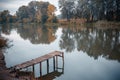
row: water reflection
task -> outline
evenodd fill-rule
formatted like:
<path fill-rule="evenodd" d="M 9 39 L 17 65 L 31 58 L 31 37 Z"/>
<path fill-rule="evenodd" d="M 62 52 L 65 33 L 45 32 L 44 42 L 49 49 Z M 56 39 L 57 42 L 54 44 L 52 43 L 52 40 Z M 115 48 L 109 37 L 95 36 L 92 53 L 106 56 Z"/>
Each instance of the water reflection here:
<path fill-rule="evenodd" d="M 18 76 L 14 79 L 18 79 L 22 80 L 20 79 L 25 80 L 52 80 L 56 78 L 56 77 L 60 77 L 63 73 L 63 71 L 60 71 L 56 70 L 47 74 L 36 78 L 37 77 L 35 77 L 33 72 L 29 71 L 25 72 L 27 71 L 22 71 L 16 74 L 20 75 Z"/>
<path fill-rule="evenodd" d="M 97 29 L 93 27 L 89 28 L 84 27 L 78 28 L 73 27 L 71 28 L 63 28 L 63 34 L 60 41 L 60 45 L 59 43 L 61 49 L 65 49 L 67 52 L 71 52 L 75 50 L 76 48 L 78 51 L 82 51 L 85 52 L 90 56 L 95 57 L 93 58 L 98 59 L 99 56 L 102 56 L 106 58 L 107 59 L 114 60 L 118 60 L 120 63 L 120 30 L 118 29 L 104 29 L 106 30 L 101 29 Z"/>
<path fill-rule="evenodd" d="M 24 40 L 28 40 L 33 44 L 49 44 L 55 40 L 56 38 L 55 33 L 57 29 L 58 28 L 54 26 L 50 27 L 46 27 L 45 25 L 35 24 L 22 24 L 12 25 L 8 24 L 10 25 L 6 24 L 8 25 L 2 25 L 2 33 L 7 34 L 5 35 L 9 35 L 12 29 L 16 29 L 18 34 L 20 34 L 20 35 Z"/>
<path fill-rule="evenodd" d="M 12 29 L 12 25 L 10 24 L 2 24 L 4 25 L 0 25 L 1 30 L 2 28 L 1 33 L 7 34 L 5 35 L 10 35 L 10 33 Z"/>
<path fill-rule="evenodd" d="M 42 26 L 38 25 L 24 25 L 20 28 L 18 28 L 18 33 L 20 33 L 20 36 L 25 39 L 28 39 L 32 42 L 30 43 L 36 44 L 40 44 L 40 43 L 44 44 L 48 44 L 52 42 L 56 39 L 55 33 L 56 31 L 56 27 L 48 27 L 44 26 L 40 25 Z"/>
<path fill-rule="evenodd" d="M 56 77 L 60 77 L 63 73 L 63 72 L 64 71 L 60 72 L 58 70 L 53 72 L 52 72 L 42 76 L 43 77 L 36 78 L 39 80 L 52 80 L 56 78 Z"/>
<path fill-rule="evenodd" d="M 8 54 L 5 54 L 5 56 L 6 62 L 8 67 L 10 67 L 23 62 L 36 58 L 36 57 L 44 55 L 46 53 L 48 53 L 53 50 L 59 50 L 65 52 L 65 66 L 64 72 L 66 73 L 53 71 L 48 74 L 43 75 L 43 79 L 43 80 L 47 80 L 46 78 L 52 79 L 57 80 L 107 80 L 120 80 L 119 74 L 120 74 L 119 69 L 120 71 L 120 29 L 98 29 L 93 26 L 71 26 L 73 27 L 67 26 L 62 26 L 58 27 L 50 26 L 52 27 L 45 26 L 38 24 L 21 24 L 17 25 L 13 24 L 8 24 L 4 25 L 0 25 L 2 26 L 2 34 L 7 35 L 8 38 L 13 39 L 13 44 L 14 46 L 8 50 Z M 40 79 L 39 74 L 40 76 L 39 67 L 35 72 L 36 76 L 37 74 L 37 78 L 34 77 L 32 72 L 28 73 L 32 75 L 27 77 L 33 77 L 33 80 L 35 79 Z M 15 39 L 14 34 L 20 39 L 17 40 Z M 43 69 L 43 73 L 46 73 L 45 69 L 44 71 Z M 24 75 L 21 77 L 25 77 L 28 75 Z M 45 76 L 51 76 L 51 78 L 49 77 L 44 77 Z M 71 53 L 72 54 L 67 54 L 67 53 Z M 42 45 L 45 44 L 47 45 Z"/>
<path fill-rule="evenodd" d="M 120 29 L 98 29 L 94 27 L 88 26 L 90 27 L 82 26 L 78 26 L 68 27 L 70 26 L 65 27 L 63 26 L 61 39 L 59 41 L 59 47 L 67 52 L 73 52 L 76 48 L 79 52 L 80 51 L 86 52 L 89 56 L 95 57 L 93 58 L 96 59 L 100 56 L 102 56 L 107 59 L 114 60 L 118 60 L 120 62 Z M 25 40 L 29 40 L 32 44 L 49 44 L 55 40 L 56 39 L 56 35 L 55 34 L 58 28 L 59 27 L 54 26 L 48 27 L 38 24 L 20 24 L 16 26 L 17 25 L 7 24 L 6 25 L 2 25 L 2 33 L 9 35 L 11 31 L 11 30 L 15 29 L 20 36 Z"/>

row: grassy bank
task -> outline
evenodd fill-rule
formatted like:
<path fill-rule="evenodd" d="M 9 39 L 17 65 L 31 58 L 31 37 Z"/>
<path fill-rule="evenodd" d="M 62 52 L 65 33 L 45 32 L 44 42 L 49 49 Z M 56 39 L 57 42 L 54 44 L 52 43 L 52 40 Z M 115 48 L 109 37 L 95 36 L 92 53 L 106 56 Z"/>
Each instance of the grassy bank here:
<path fill-rule="evenodd" d="M 102 21 L 98 21 L 94 23 L 94 26 L 97 27 L 101 27 L 108 28 L 106 27 L 111 28 L 120 28 L 120 22 L 111 21 L 107 21 L 103 20 Z"/>

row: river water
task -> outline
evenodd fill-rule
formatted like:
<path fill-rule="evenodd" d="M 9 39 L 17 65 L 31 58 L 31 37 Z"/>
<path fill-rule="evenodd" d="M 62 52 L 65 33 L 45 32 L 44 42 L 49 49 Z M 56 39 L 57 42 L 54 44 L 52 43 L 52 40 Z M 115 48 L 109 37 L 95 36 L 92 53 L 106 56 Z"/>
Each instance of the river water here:
<path fill-rule="evenodd" d="M 74 26 L 46 26 L 39 24 L 21 24 L 17 25 L 13 24 L 8 24 L 4 25 L 1 25 L 1 32 L 0 30 L 1 35 L 8 39 L 8 44 L 9 48 L 7 48 L 4 55 L 5 55 L 6 66 L 9 68 L 15 65 L 19 64 L 23 62 L 28 61 L 54 51 L 60 51 L 64 52 L 64 66 L 62 66 L 62 61 L 63 60 L 59 59 L 58 66 L 62 69 L 60 69 L 56 72 L 57 71 L 53 71 L 53 65 L 52 60 L 50 60 L 49 69 L 50 67 L 50 72 L 52 76 L 47 77 L 46 69 L 46 62 L 43 62 L 43 68 L 42 73 L 45 77 L 46 78 L 42 80 L 93 80 L 120 80 L 120 29 L 99 28 L 94 27 L 90 25 L 84 26 L 86 25 Z M 36 64 L 34 74 L 35 78 L 39 78 L 40 76 L 39 66 L 40 65 Z M 31 71 L 32 67 L 27 67 L 29 68 L 25 69 L 27 71 Z"/>

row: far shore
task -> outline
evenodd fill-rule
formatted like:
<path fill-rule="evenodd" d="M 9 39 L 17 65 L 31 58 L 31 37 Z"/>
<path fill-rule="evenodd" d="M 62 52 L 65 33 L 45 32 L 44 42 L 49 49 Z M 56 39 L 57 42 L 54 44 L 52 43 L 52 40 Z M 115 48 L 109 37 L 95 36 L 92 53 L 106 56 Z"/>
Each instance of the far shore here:
<path fill-rule="evenodd" d="M 33 22 L 22 22 L 8 23 L 2 23 L 5 24 L 12 24 L 16 25 L 23 24 L 38 24 L 48 26 L 62 26 L 60 25 L 65 26 L 73 26 L 75 25 L 80 26 L 84 26 L 82 25 L 86 26 L 83 24 L 91 24 L 95 27 L 97 27 L 101 28 L 99 27 L 104 28 L 117 28 L 115 27 L 119 28 L 120 26 L 120 22 L 116 21 L 110 21 L 104 20 L 94 21 L 88 22 L 86 19 L 83 18 L 79 19 L 69 19 L 71 20 L 63 19 L 58 19 L 56 23 L 49 22 L 43 23 L 45 24 Z M 2 25 L 1 23 L 0 25 Z"/>

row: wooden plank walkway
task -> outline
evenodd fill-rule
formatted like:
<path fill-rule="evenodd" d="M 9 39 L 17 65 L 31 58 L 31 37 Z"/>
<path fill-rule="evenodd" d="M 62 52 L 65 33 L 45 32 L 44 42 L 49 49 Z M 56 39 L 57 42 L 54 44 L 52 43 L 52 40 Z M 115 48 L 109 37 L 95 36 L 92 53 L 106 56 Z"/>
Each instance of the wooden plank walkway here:
<path fill-rule="evenodd" d="M 29 67 L 30 66 L 32 66 L 39 63 L 41 64 L 41 62 L 46 61 L 47 61 L 47 64 L 49 64 L 48 61 L 48 59 L 53 58 L 53 60 L 56 55 L 56 60 L 57 62 L 57 56 L 63 57 L 62 58 L 64 63 L 64 56 L 63 52 L 57 51 L 53 51 L 55 52 L 52 52 L 43 56 L 39 57 L 35 59 L 33 59 L 29 61 L 27 61 L 23 63 L 17 65 L 13 67 L 15 70 L 18 70 Z M 55 62 L 55 61 L 54 60 L 54 62 Z M 56 63 L 56 64 L 57 64 L 58 63 Z"/>

